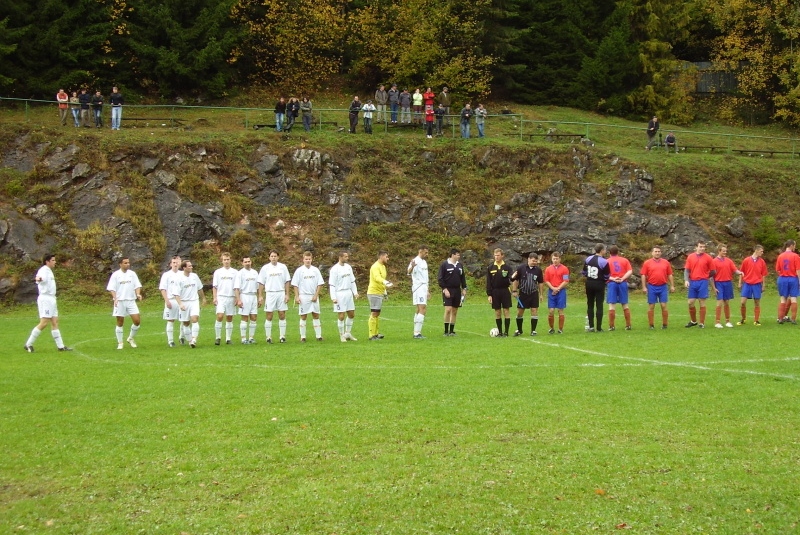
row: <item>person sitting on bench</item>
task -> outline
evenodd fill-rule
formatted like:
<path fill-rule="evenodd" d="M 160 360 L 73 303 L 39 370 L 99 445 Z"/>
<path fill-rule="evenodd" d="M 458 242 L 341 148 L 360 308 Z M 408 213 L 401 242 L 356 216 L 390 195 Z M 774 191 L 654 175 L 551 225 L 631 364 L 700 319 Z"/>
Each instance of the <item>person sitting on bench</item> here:
<path fill-rule="evenodd" d="M 667 153 L 670 152 L 670 149 L 674 149 L 674 152 L 677 153 L 678 149 L 675 136 L 673 132 L 669 132 L 664 141 Z"/>

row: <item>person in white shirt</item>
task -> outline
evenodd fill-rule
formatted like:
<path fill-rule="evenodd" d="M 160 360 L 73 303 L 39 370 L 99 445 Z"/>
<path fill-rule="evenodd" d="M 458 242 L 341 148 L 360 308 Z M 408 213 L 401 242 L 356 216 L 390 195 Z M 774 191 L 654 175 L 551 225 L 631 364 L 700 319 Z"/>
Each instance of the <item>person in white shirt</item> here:
<path fill-rule="evenodd" d="M 271 250 L 269 254 L 270 262 L 262 267 L 258 276 L 258 305 L 263 304 L 266 313 L 265 328 L 266 342 L 272 344 L 272 339 L 271 335 L 274 312 L 278 311 L 279 325 L 279 341 L 284 344 L 286 340 L 286 311 L 288 307 L 291 277 L 286 266 L 278 261 L 279 257 L 277 250 Z"/>
<path fill-rule="evenodd" d="M 183 338 L 190 339 L 190 346 L 193 350 L 196 346 L 199 333 L 199 318 L 201 305 L 206 305 L 206 300 L 201 279 L 193 272 L 193 266 L 190 261 L 186 260 L 181 263 L 182 275 L 179 280 L 178 289 L 178 293 L 174 297 L 178 302 L 180 311 L 179 318 L 182 324 Z"/>
<path fill-rule="evenodd" d="M 57 287 L 52 269 L 56 264 L 56 258 L 54 254 L 48 253 L 43 256 L 43 265 L 38 271 L 34 279 L 37 285 L 39 294 L 37 301 L 40 322 L 33 329 L 23 349 L 28 352 L 34 352 L 34 343 L 46 326 L 50 325 L 52 336 L 59 351 L 72 351 L 72 349 L 65 346 L 61 336 L 58 321 L 58 313 L 56 295 Z"/>
<path fill-rule="evenodd" d="M 427 246 L 421 246 L 418 250 L 418 255 L 410 261 L 407 272 L 411 277 L 412 281 L 412 301 L 416 308 L 414 318 L 414 328 L 413 339 L 423 339 L 422 330 L 427 309 L 427 302 L 430 298 L 429 279 L 427 260 L 428 250 Z"/>
<path fill-rule="evenodd" d="M 313 326 L 317 340 L 322 342 L 319 299 L 320 290 L 324 284 L 324 280 L 318 268 L 312 265 L 313 257 L 311 251 L 304 251 L 303 256 L 303 265 L 296 270 L 292 278 L 291 283 L 294 291 L 295 303 L 299 305 L 299 320 L 300 342 L 306 342 L 306 323 L 307 315 L 311 313 Z"/>
<path fill-rule="evenodd" d="M 140 326 L 140 314 L 136 300 L 142 300 L 141 288 L 142 286 L 136 273 L 130 269 L 130 261 L 128 257 L 123 257 L 119 263 L 119 269 L 112 274 L 108 283 L 107 288 L 111 295 L 113 303 L 112 316 L 116 317 L 116 336 L 118 344 L 117 350 L 123 349 L 124 320 L 127 315 L 131 317 L 132 323 L 127 341 L 132 348 L 136 348 L 135 336 Z"/>
<path fill-rule="evenodd" d="M 338 316 L 338 329 L 341 342 L 358 341 L 351 333 L 354 321 L 355 309 L 355 301 L 358 297 L 357 287 L 355 277 L 351 266 L 347 263 L 349 259 L 349 253 L 342 250 L 339 254 L 339 262 L 330 268 L 329 279 L 330 294 L 333 304 L 334 311 Z"/>
<path fill-rule="evenodd" d="M 222 319 L 226 318 L 225 332 L 227 345 L 232 344 L 233 318 L 239 299 L 238 271 L 231 267 L 231 257 L 229 253 L 225 252 L 220 255 L 223 266 L 214 272 L 212 286 L 212 299 L 216 309 L 215 338 L 215 345 L 220 345 L 221 341 Z"/>
<path fill-rule="evenodd" d="M 257 326 L 258 304 L 258 272 L 252 268 L 252 260 L 248 255 L 242 258 L 242 269 L 238 271 L 239 295 L 240 335 L 242 344 L 255 344 L 255 334 Z"/>
<path fill-rule="evenodd" d="M 179 307 L 178 303 L 173 297 L 177 292 L 177 286 L 179 278 L 181 274 L 180 270 L 181 260 L 180 256 L 172 256 L 170 263 L 170 269 L 162 274 L 159 285 L 159 290 L 164 301 L 165 305 L 163 314 L 163 318 L 166 322 L 166 331 L 168 346 L 175 347 L 174 338 L 174 322 L 178 319 L 179 311 Z M 184 338 L 180 337 L 181 343 L 184 343 Z"/>

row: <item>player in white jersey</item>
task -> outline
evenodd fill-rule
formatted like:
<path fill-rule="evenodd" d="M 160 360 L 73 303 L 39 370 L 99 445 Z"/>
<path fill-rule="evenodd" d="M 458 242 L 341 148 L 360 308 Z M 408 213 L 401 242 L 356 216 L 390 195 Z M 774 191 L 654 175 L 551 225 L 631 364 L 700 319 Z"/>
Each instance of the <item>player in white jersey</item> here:
<path fill-rule="evenodd" d="M 239 297 L 240 333 L 242 344 L 255 344 L 255 334 L 257 326 L 258 302 L 258 272 L 252 268 L 252 262 L 250 256 L 245 256 L 242 260 L 242 269 L 238 271 Z"/>
<path fill-rule="evenodd" d="M 266 342 L 272 343 L 271 331 L 274 311 L 278 311 L 279 325 L 279 335 L 281 344 L 286 341 L 286 314 L 289 299 L 291 278 L 287 267 L 278 261 L 279 256 L 276 250 L 271 250 L 269 254 L 270 262 L 262 267 L 258 276 L 258 301 L 259 305 L 263 304 L 266 313 L 265 328 Z"/>
<path fill-rule="evenodd" d="M 182 324 L 183 338 L 190 339 L 190 348 L 196 348 L 197 340 L 199 333 L 199 324 L 200 306 L 206 304 L 206 300 L 202 283 L 198 276 L 193 272 L 193 266 L 190 261 L 186 260 L 181 263 L 182 275 L 179 280 L 178 289 L 178 293 L 174 296 L 178 302 L 180 310 L 179 319 Z"/>
<path fill-rule="evenodd" d="M 226 334 L 226 344 L 232 344 L 233 322 L 233 316 L 239 300 L 239 294 L 238 271 L 231 267 L 231 257 L 229 253 L 225 252 L 220 255 L 223 267 L 216 270 L 213 275 L 212 290 L 213 303 L 216 308 L 215 339 L 215 345 L 220 345 L 221 339 L 222 320 L 224 316 L 226 320 L 225 330 Z"/>
<path fill-rule="evenodd" d="M 33 353 L 34 349 L 33 344 L 47 325 L 51 326 L 51 333 L 59 351 L 71 351 L 72 349 L 65 346 L 61 336 L 58 321 L 58 313 L 56 295 L 57 287 L 52 269 L 56 264 L 55 255 L 49 253 L 44 255 L 42 267 L 38 271 L 34 279 L 37 284 L 39 294 L 37 301 L 40 322 L 33 329 L 24 347 L 25 351 Z"/>
<path fill-rule="evenodd" d="M 112 274 L 106 288 L 111 294 L 113 305 L 112 316 L 116 317 L 116 327 L 115 332 L 118 344 L 117 350 L 123 349 L 124 322 L 125 316 L 131 316 L 132 323 L 127 341 L 132 348 L 136 348 L 135 336 L 140 326 L 140 314 L 136 301 L 142 299 L 141 288 L 142 286 L 136 273 L 130 269 L 130 261 L 128 257 L 123 257 L 119 263 L 119 269 Z"/>
<path fill-rule="evenodd" d="M 180 270 L 181 259 L 178 255 L 172 257 L 170 264 L 170 269 L 162 274 L 159 285 L 159 290 L 164 301 L 165 305 L 162 319 L 166 320 L 166 334 L 169 347 L 174 347 L 174 322 L 178 319 L 179 311 L 179 307 L 178 303 L 173 297 L 177 292 L 177 288 L 178 280 L 181 274 Z M 182 344 L 184 339 L 180 337 Z"/>
<path fill-rule="evenodd" d="M 429 279 L 427 260 L 428 250 L 427 246 L 421 246 L 418 250 L 418 255 L 410 261 L 407 272 L 411 277 L 412 281 L 412 301 L 416 308 L 414 318 L 414 328 L 413 339 L 423 339 L 422 330 L 427 309 L 427 302 L 430 298 Z"/>
<path fill-rule="evenodd" d="M 349 259 L 349 253 L 342 250 L 339 254 L 339 262 L 331 267 L 329 277 L 330 294 L 334 310 L 338 316 L 338 328 L 341 342 L 358 340 L 351 334 L 355 311 L 355 301 L 358 297 L 357 287 L 355 277 L 351 266 L 347 263 Z"/>
<path fill-rule="evenodd" d="M 309 312 L 312 316 L 312 324 L 318 341 L 322 341 L 319 299 L 320 290 L 324 284 L 324 280 L 318 268 L 311 265 L 313 258 L 311 251 L 304 251 L 303 256 L 303 265 L 296 270 L 292 278 L 291 283 L 294 291 L 295 303 L 299 305 L 299 313 L 300 317 L 299 326 L 301 343 L 306 341 L 306 320 Z"/>

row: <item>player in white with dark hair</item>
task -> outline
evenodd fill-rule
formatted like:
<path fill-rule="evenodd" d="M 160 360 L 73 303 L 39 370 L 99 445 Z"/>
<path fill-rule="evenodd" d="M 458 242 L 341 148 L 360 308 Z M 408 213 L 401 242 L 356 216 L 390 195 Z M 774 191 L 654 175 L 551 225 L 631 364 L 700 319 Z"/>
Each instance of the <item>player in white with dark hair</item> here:
<path fill-rule="evenodd" d="M 193 271 L 193 266 L 190 261 L 186 260 L 181 263 L 182 272 L 182 276 L 179 280 L 178 288 L 178 292 L 175 296 L 180 308 L 179 319 L 182 324 L 182 330 L 184 338 L 190 339 L 190 346 L 192 349 L 196 347 L 199 330 L 199 324 L 200 306 L 206 304 L 206 300 L 201 280 Z"/>
<path fill-rule="evenodd" d="M 173 297 L 177 292 L 177 286 L 180 275 L 180 271 L 181 257 L 176 255 L 171 258 L 170 265 L 170 269 L 162 274 L 159 285 L 159 289 L 165 304 L 163 315 L 163 319 L 167 322 L 166 327 L 166 334 L 169 347 L 174 347 L 174 322 L 178 319 L 179 311 L 179 307 L 178 303 Z M 181 335 L 180 339 L 183 344 L 184 340 Z"/>
<path fill-rule="evenodd" d="M 299 306 L 299 312 L 300 318 L 299 327 L 301 342 L 306 342 L 306 320 L 309 312 L 312 316 L 312 324 L 318 341 L 322 341 L 319 299 L 320 288 L 324 285 L 324 280 L 318 268 L 312 265 L 313 257 L 311 251 L 304 251 L 303 256 L 303 265 L 296 269 L 291 281 L 294 291 L 295 301 Z"/>
<path fill-rule="evenodd" d="M 415 307 L 413 339 L 423 339 L 422 330 L 427 309 L 427 302 L 430 298 L 428 266 L 426 259 L 428 255 L 428 249 L 425 245 L 418 248 L 418 255 L 410 263 L 407 269 L 407 273 L 411 276 L 412 282 L 412 300 Z"/>
<path fill-rule="evenodd" d="M 343 251 L 339 253 L 339 262 L 330 268 L 329 279 L 330 294 L 334 311 L 338 316 L 338 329 L 341 342 L 358 341 L 351 333 L 354 320 L 355 308 L 354 300 L 358 298 L 358 294 L 356 282 L 352 267 L 348 264 L 349 252 Z"/>
<path fill-rule="evenodd" d="M 37 284 L 39 294 L 37 301 L 40 322 L 33 329 L 24 347 L 27 352 L 34 352 L 33 345 L 45 327 L 49 324 L 51 328 L 51 333 L 59 351 L 71 351 L 72 349 L 64 345 L 58 325 L 58 313 L 56 295 L 57 287 L 52 269 L 56 264 L 55 254 L 44 254 L 42 267 L 38 271 L 34 279 Z"/>
<path fill-rule="evenodd" d="M 258 272 L 252 268 L 252 260 L 248 255 L 242 258 L 242 269 L 238 270 L 239 297 L 240 333 L 242 344 L 255 344 L 255 334 L 257 326 L 258 304 Z"/>
<path fill-rule="evenodd" d="M 258 301 L 259 305 L 263 303 L 266 314 L 265 327 L 266 342 L 272 344 L 271 332 L 274 312 L 278 311 L 279 325 L 279 337 L 281 343 L 286 342 L 286 311 L 288 307 L 291 277 L 286 266 L 278 261 L 279 256 L 276 250 L 271 250 L 269 254 L 270 262 L 262 267 L 258 276 Z"/>
<path fill-rule="evenodd" d="M 112 316 L 116 317 L 116 327 L 115 332 L 119 350 L 123 349 L 124 321 L 125 317 L 130 316 L 132 323 L 127 341 L 132 348 L 136 348 L 135 336 L 140 326 L 140 314 L 136 301 L 142 299 L 141 290 L 142 286 L 136 273 L 130 269 L 130 261 L 128 257 L 122 257 L 119 263 L 120 269 L 112 273 L 106 289 L 111 293 L 113 304 Z"/>
<path fill-rule="evenodd" d="M 212 285 L 212 297 L 216 310 L 215 337 L 215 345 L 221 345 L 222 320 L 224 316 L 225 320 L 226 345 L 232 344 L 233 318 L 239 298 L 238 271 L 231 267 L 231 257 L 229 253 L 225 252 L 220 255 L 223 266 L 214 271 Z"/>

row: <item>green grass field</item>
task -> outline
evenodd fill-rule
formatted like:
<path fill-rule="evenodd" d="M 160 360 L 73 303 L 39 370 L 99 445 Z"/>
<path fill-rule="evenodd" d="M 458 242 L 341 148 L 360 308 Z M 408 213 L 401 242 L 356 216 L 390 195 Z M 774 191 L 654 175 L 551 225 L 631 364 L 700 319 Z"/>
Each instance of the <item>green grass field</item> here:
<path fill-rule="evenodd" d="M 61 305 L 61 330 L 72 353 L 58 353 L 47 331 L 38 340 L 34 354 L 21 349 L 36 320 L 36 307 L 21 307 L 0 316 L 0 452 L 0 533 L 218 533 L 377 534 L 448 533 L 483 534 L 562 533 L 791 533 L 800 523 L 800 353 L 797 349 L 797 327 L 775 324 L 775 301 L 766 298 L 761 327 L 683 328 L 688 315 L 683 294 L 672 295 L 670 329 L 649 331 L 641 295 L 633 302 L 634 330 L 584 334 L 584 306 L 577 294 L 571 298 L 564 335 L 549 335 L 541 324 L 538 337 L 490 339 L 493 316 L 482 296 L 472 296 L 460 315 L 455 339 L 442 337 L 442 307 L 430 305 L 423 342 L 411 339 L 413 309 L 399 292 L 384 310 L 381 327 L 385 340 L 366 341 L 367 302 L 359 300 L 354 333 L 359 342 L 340 343 L 328 301 L 323 301 L 323 342 L 298 343 L 296 310 L 289 310 L 289 343 L 266 346 L 261 315 L 256 346 L 214 346 L 212 307 L 203 310 L 200 347 L 167 348 L 157 300 L 145 302 L 137 349 L 117 351 L 111 310 Z"/>

